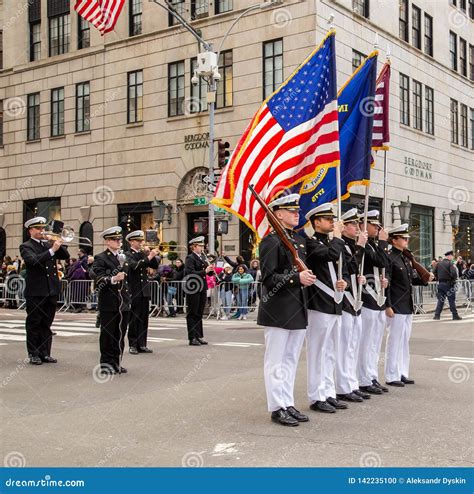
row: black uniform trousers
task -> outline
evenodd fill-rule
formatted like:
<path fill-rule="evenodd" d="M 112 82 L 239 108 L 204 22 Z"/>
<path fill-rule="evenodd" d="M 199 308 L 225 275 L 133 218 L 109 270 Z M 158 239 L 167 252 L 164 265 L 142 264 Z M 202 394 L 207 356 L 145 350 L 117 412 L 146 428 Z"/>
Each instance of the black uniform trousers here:
<path fill-rule="evenodd" d="M 129 347 L 146 347 L 147 345 L 148 322 L 149 318 L 149 307 L 150 297 L 133 297 L 131 303 L 130 321 L 128 331 Z"/>
<path fill-rule="evenodd" d="M 100 345 L 100 362 L 103 368 L 110 366 L 118 371 L 120 364 L 121 356 L 124 350 L 124 340 L 129 320 L 130 315 L 129 311 L 116 312 L 108 311 L 100 311 L 101 324 L 99 341 Z"/>
<path fill-rule="evenodd" d="M 451 311 L 453 316 L 458 316 L 455 300 L 455 287 L 453 284 L 446 282 L 439 282 L 438 286 L 437 297 L 438 301 L 435 312 L 436 317 L 440 315 L 443 309 L 446 298 L 447 298 L 449 303 L 449 307 Z"/>
<path fill-rule="evenodd" d="M 57 300 L 56 296 L 41 297 L 35 296 L 29 296 L 24 298 L 26 299 L 26 310 L 27 314 L 25 328 L 26 326 L 26 342 L 28 354 L 31 358 L 33 356 L 43 358 L 50 355 L 52 343 L 52 335 L 51 328 L 56 312 Z"/>
<path fill-rule="evenodd" d="M 186 316 L 188 335 L 189 342 L 195 338 L 203 338 L 203 324 L 202 320 L 206 301 L 206 291 L 201 291 L 199 292 L 186 295 L 187 312 Z"/>

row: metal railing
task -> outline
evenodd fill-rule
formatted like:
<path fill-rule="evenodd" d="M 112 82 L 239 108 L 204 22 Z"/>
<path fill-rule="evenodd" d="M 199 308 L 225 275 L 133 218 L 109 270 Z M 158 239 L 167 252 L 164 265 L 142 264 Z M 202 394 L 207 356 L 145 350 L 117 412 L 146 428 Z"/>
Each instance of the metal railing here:
<path fill-rule="evenodd" d="M 438 282 L 431 282 L 426 286 L 413 286 L 414 314 L 426 314 L 427 312 L 434 311 L 438 302 L 437 297 L 437 292 Z M 473 300 L 474 290 L 474 280 L 458 280 L 453 288 L 456 294 L 456 306 L 460 309 L 464 308 L 466 313 L 469 309 L 474 310 Z M 448 304 L 447 299 L 445 302 L 444 309 Z"/>

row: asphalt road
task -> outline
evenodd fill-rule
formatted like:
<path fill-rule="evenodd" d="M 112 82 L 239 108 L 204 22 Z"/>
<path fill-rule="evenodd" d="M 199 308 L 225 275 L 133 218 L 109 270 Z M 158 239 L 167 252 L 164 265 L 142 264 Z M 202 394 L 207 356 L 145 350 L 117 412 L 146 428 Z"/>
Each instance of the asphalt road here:
<path fill-rule="evenodd" d="M 24 312 L 0 309 L 1 452 L 6 466 L 384 466 L 473 466 L 472 424 L 474 368 L 473 335 L 474 314 L 467 312 L 463 321 L 451 321 L 445 313 L 442 321 L 434 322 L 427 316 L 419 316 L 414 324 L 411 342 L 411 373 L 417 384 L 402 389 L 394 388 L 382 396 L 375 396 L 361 404 L 350 404 L 349 409 L 328 415 L 310 411 L 306 398 L 306 363 L 303 351 L 297 378 L 296 407 L 310 415 L 310 422 L 295 428 L 286 428 L 272 423 L 266 409 L 262 366 L 264 349 L 262 328 L 256 326 L 253 313 L 248 321 L 207 321 L 204 333 L 211 345 L 199 347 L 188 347 L 184 319 L 152 318 L 150 335 L 153 354 L 125 355 L 123 365 L 128 368 L 128 374 L 102 380 L 94 370 L 98 363 L 98 332 L 93 314 L 57 314 L 54 326 L 56 332 L 52 353 L 60 362 L 37 367 L 27 364 L 24 333 Z"/>

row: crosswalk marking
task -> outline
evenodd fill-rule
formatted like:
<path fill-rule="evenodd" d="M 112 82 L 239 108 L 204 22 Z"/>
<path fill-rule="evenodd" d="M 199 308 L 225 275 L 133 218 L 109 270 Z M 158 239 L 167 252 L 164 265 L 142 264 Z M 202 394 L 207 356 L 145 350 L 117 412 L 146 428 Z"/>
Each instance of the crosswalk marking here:
<path fill-rule="evenodd" d="M 451 362 L 453 362 L 467 364 L 474 364 L 474 358 L 466 357 L 457 357 L 447 356 L 443 356 L 441 357 L 433 358 L 429 359 L 432 361 Z"/>
<path fill-rule="evenodd" d="M 252 343 L 234 342 L 225 342 L 221 343 L 212 343 L 213 346 L 218 346 L 235 347 L 248 348 L 254 346 L 262 346 L 262 344 L 256 343 Z"/>

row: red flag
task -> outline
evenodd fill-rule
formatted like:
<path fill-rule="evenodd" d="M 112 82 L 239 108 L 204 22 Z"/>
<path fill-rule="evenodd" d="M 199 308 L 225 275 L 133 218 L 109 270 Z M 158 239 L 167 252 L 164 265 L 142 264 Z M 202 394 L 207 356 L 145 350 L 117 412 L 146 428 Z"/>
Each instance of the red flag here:
<path fill-rule="evenodd" d="M 390 141 L 389 130 L 389 105 L 390 83 L 390 76 L 391 72 L 390 63 L 388 62 L 384 64 L 384 65 L 376 81 L 376 89 L 374 107 L 373 129 L 372 138 L 372 150 L 388 150 Z"/>
<path fill-rule="evenodd" d="M 74 8 L 78 13 L 82 17 L 89 22 L 100 31 L 102 36 L 103 35 L 113 30 L 123 7 L 125 0 L 77 0 Z"/>

